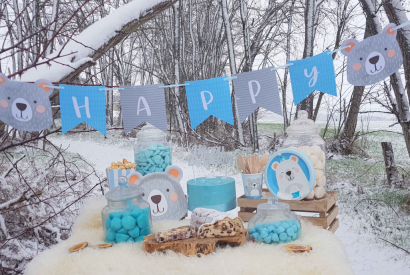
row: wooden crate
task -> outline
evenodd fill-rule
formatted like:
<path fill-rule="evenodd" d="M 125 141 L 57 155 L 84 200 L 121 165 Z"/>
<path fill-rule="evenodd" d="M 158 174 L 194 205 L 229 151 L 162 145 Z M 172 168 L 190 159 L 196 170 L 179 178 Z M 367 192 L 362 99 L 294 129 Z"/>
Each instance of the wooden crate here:
<path fill-rule="evenodd" d="M 333 232 L 334 233 L 339 226 L 339 220 L 337 219 L 338 211 L 338 207 L 336 203 L 338 199 L 338 193 L 335 191 L 328 191 L 325 196 L 325 197 L 319 200 L 305 200 L 297 201 L 279 200 L 282 202 L 289 204 L 292 211 L 300 212 L 301 218 L 311 222 L 315 225 L 320 226 Z M 244 221 L 248 222 L 256 213 L 256 209 L 259 204 L 267 202 L 267 199 L 251 199 L 247 198 L 243 195 L 237 199 L 237 203 L 240 208 L 238 215 Z M 268 189 L 263 189 L 267 197 L 268 196 L 272 196 Z"/>

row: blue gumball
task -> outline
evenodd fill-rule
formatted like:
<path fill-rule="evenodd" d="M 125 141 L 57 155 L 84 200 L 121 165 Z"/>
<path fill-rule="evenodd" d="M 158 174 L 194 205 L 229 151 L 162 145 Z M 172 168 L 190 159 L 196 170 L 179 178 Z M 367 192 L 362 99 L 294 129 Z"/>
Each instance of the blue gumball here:
<path fill-rule="evenodd" d="M 293 229 L 294 228 L 288 228 L 286 231 L 287 235 L 289 236 L 293 236 L 295 233 Z"/>
<path fill-rule="evenodd" d="M 250 228 L 248 232 L 250 233 L 248 234 L 252 234 L 257 231 L 256 230 L 255 228 L 254 228 Z"/>
<path fill-rule="evenodd" d="M 107 230 L 106 233 L 106 240 L 110 242 L 113 241 L 115 241 L 115 236 L 116 232 L 115 231 L 114 232 L 111 228 Z"/>
<path fill-rule="evenodd" d="M 254 232 L 252 235 L 252 237 L 256 240 L 257 240 L 260 234 L 258 232 Z"/>
<path fill-rule="evenodd" d="M 117 243 L 121 242 L 125 242 L 130 238 L 129 235 L 117 233 L 115 236 L 116 241 Z"/>
<path fill-rule="evenodd" d="M 128 233 L 131 237 L 135 238 L 139 237 L 140 233 L 140 230 L 138 226 L 137 226 L 132 230 L 128 231 Z"/>
<path fill-rule="evenodd" d="M 283 221 L 282 220 L 281 225 L 285 230 L 289 228 L 289 224 L 285 221 Z"/>
<path fill-rule="evenodd" d="M 257 239 L 258 242 L 264 242 L 264 237 L 263 239 L 260 235 Z"/>
<path fill-rule="evenodd" d="M 288 236 L 286 240 L 286 242 L 290 242 L 292 240 L 290 236 Z"/>
<path fill-rule="evenodd" d="M 269 234 L 267 230 L 261 230 L 260 235 L 261 238 L 264 238 L 268 237 Z"/>
<path fill-rule="evenodd" d="M 151 234 L 151 232 L 150 227 L 145 227 L 147 228 L 143 228 L 140 232 L 141 235 L 146 235 L 144 236 Z"/>
<path fill-rule="evenodd" d="M 132 210 L 131 215 L 134 219 L 137 219 L 139 215 L 143 214 L 143 210 L 139 207 L 138 206 Z"/>
<path fill-rule="evenodd" d="M 279 235 L 279 239 L 282 241 L 285 241 L 287 239 L 288 235 L 287 234 L 283 232 L 284 233 L 280 233 Z"/>
<path fill-rule="evenodd" d="M 268 231 L 270 232 L 274 232 L 275 231 L 275 227 L 271 225 L 268 227 Z"/>
<path fill-rule="evenodd" d="M 137 219 L 137 223 L 139 228 L 144 228 L 149 226 L 149 220 L 148 215 L 144 214 L 140 215 Z"/>
<path fill-rule="evenodd" d="M 109 214 L 109 217 L 113 219 L 113 218 L 117 217 L 121 218 L 122 217 L 122 213 L 120 212 L 113 212 Z"/>
<path fill-rule="evenodd" d="M 137 238 L 135 238 L 135 242 L 142 242 L 144 237 L 146 236 L 140 236 Z"/>
<path fill-rule="evenodd" d="M 128 230 L 126 230 L 126 229 L 122 227 L 121 229 L 117 231 L 117 233 L 124 234 L 128 234 Z"/>
<path fill-rule="evenodd" d="M 271 237 L 272 242 L 277 243 L 279 242 L 279 238 L 278 234 L 272 234 Z"/>
<path fill-rule="evenodd" d="M 264 243 L 269 244 L 272 242 L 272 239 L 270 234 L 268 237 L 264 238 Z"/>
<path fill-rule="evenodd" d="M 126 242 L 134 242 L 134 239 L 130 237 Z"/>
<path fill-rule="evenodd" d="M 142 209 L 142 213 L 148 216 L 150 213 L 150 209 L 151 208 L 147 207 Z"/>

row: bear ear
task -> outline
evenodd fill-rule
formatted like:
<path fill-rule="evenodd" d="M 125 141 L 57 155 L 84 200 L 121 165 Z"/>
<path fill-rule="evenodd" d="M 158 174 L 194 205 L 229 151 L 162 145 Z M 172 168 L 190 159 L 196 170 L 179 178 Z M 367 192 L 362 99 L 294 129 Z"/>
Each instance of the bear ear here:
<path fill-rule="evenodd" d="M 179 166 L 175 165 L 171 165 L 166 168 L 165 173 L 169 174 L 170 175 L 175 178 L 178 182 L 182 179 L 183 174 L 182 170 Z"/>
<path fill-rule="evenodd" d="M 143 178 L 143 176 L 138 172 L 134 172 L 130 173 L 127 177 L 128 177 L 128 183 L 133 184 L 134 184 L 139 180 Z"/>
<path fill-rule="evenodd" d="M 344 41 L 340 47 L 341 48 L 346 47 L 348 47 L 341 50 L 341 51 L 343 55 L 348 56 L 351 52 L 352 49 L 360 43 L 355 39 L 351 38 L 353 39 L 348 39 Z"/>
<path fill-rule="evenodd" d="M 49 96 L 51 95 L 52 91 L 52 89 L 47 86 L 53 86 L 51 82 L 47 80 L 43 79 L 39 79 L 33 84 L 36 86 L 40 88 Z"/>
<path fill-rule="evenodd" d="M 274 162 L 271 166 L 272 169 L 275 170 L 276 170 L 279 164 L 278 162 Z"/>
<path fill-rule="evenodd" d="M 5 83 L 9 80 L 5 74 L 1 73 L 0 74 L 0 86 Z"/>
<path fill-rule="evenodd" d="M 397 30 L 394 30 L 394 29 L 396 26 L 396 24 L 392 23 L 390 23 L 384 27 L 383 32 L 384 33 L 388 34 L 393 36 L 393 38 L 396 38 L 397 34 Z"/>
<path fill-rule="evenodd" d="M 294 155 L 293 154 L 290 158 L 290 160 L 295 161 L 293 162 L 298 162 L 298 157 Z"/>

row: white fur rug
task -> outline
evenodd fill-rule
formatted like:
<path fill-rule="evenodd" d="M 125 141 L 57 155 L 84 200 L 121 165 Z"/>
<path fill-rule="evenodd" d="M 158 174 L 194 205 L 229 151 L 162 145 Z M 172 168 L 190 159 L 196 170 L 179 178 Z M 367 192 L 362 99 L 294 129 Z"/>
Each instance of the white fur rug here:
<path fill-rule="evenodd" d="M 258 244 L 249 242 L 242 246 L 234 248 L 229 247 L 216 249 L 215 253 L 200 257 L 193 256 L 189 257 L 172 252 L 149 254 L 143 251 L 142 243 L 127 243 L 115 244 L 111 249 L 98 249 L 88 248 L 76 253 L 69 253 L 69 248 L 78 243 L 86 241 L 91 245 L 103 243 L 104 237 L 101 219 L 101 211 L 106 203 L 104 198 L 94 198 L 85 202 L 73 229 L 72 235 L 68 240 L 64 241 L 41 253 L 28 264 L 24 274 L 29 275 L 39 274 L 43 275 L 84 274 L 90 275 L 117 274 L 196 274 L 310 274 L 314 275 L 323 274 L 353 274 L 343 245 L 332 233 L 303 221 L 301 238 L 292 243 L 312 245 L 313 251 L 308 254 L 291 254 L 282 250 L 283 244 L 275 245 Z M 153 230 L 156 231 L 188 224 L 189 220 L 177 222 L 167 222 L 155 223 Z"/>

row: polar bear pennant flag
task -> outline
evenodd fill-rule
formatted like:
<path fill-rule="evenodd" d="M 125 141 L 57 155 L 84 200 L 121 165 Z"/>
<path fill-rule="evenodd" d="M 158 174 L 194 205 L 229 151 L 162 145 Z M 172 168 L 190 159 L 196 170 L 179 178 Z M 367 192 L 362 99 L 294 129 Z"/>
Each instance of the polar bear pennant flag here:
<path fill-rule="evenodd" d="M 289 70 L 294 100 L 294 104 L 297 105 L 311 94 L 314 90 L 324 93 L 337 96 L 335 76 L 332 56 L 330 50 L 309 58 L 288 62 L 293 64 L 289 66 Z"/>
<path fill-rule="evenodd" d="M 355 39 L 347 39 L 342 43 L 341 48 L 348 47 L 341 51 L 347 58 L 347 79 L 349 83 L 358 86 L 365 86 L 374 84 L 382 80 L 396 72 L 400 68 L 403 63 L 403 57 L 398 43 L 396 39 L 397 31 L 393 29 L 397 26 L 393 23 L 390 24 L 386 25 L 381 33 L 367 38 L 360 42 Z"/>
<path fill-rule="evenodd" d="M 38 80 L 33 84 L 9 80 L 4 74 L 0 73 L 0 120 L 6 124 L 18 130 L 31 132 L 35 132 L 47 129 L 51 127 L 53 123 L 52 111 L 49 97 L 52 93 L 53 90 L 46 86 L 53 86 L 50 81 L 42 79 Z"/>
<path fill-rule="evenodd" d="M 64 88 L 60 92 L 60 107 L 61 113 L 62 133 L 64 134 L 81 123 L 84 122 L 106 136 L 106 109 L 105 92 L 100 90 L 106 88 L 103 86 L 83 86 L 61 85 L 59 86 Z"/>

